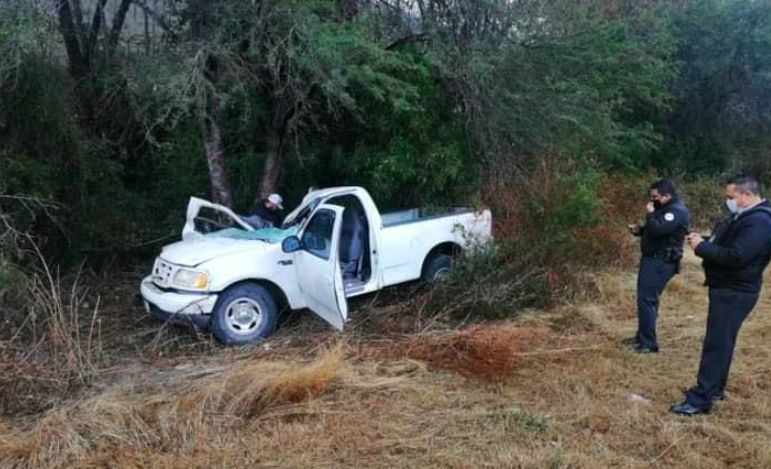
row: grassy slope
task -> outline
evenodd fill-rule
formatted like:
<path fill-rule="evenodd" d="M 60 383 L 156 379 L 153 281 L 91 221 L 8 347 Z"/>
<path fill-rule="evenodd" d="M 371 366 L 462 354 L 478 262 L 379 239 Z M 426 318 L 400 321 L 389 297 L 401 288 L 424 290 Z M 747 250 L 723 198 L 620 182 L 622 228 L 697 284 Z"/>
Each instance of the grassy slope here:
<path fill-rule="evenodd" d="M 0 422 L 0 467 L 96 467 L 191 468 L 232 467 L 318 468 L 513 467 L 540 468 L 670 467 L 687 468 L 771 468 L 771 400 L 769 393 L 771 362 L 769 298 L 766 294 L 741 333 L 726 401 L 718 404 L 712 416 L 681 418 L 668 414 L 667 408 L 694 379 L 705 321 L 706 291 L 699 285 L 703 275 L 694 257 L 686 260 L 683 274 L 673 282 L 664 297 L 659 327 L 662 354 L 638 357 L 617 344 L 634 331 L 634 272 L 610 273 L 596 277 L 600 300 L 546 312 L 531 311 L 514 323 L 485 325 L 470 335 L 457 332 L 383 340 L 347 338 L 336 345 L 336 335 L 325 328 L 289 342 L 285 333 L 267 345 L 245 351 L 212 349 L 196 352 L 190 362 L 161 360 L 128 361 L 110 384 L 94 390 L 89 396 L 61 404 L 41 415 Z M 505 375 L 505 379 L 489 381 L 477 378 L 486 367 Z M 629 400 L 635 393 L 646 401 Z"/>

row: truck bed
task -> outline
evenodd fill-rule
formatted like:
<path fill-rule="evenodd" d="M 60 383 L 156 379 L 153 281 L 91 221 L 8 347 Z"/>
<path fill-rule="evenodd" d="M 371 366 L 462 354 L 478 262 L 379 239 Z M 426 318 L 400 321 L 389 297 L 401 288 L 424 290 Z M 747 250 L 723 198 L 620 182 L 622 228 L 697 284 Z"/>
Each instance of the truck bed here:
<path fill-rule="evenodd" d="M 389 227 L 419 222 L 424 221 L 474 212 L 473 208 L 463 207 L 452 207 L 450 208 L 429 209 L 423 208 L 416 208 L 386 213 L 381 213 L 383 227 Z"/>

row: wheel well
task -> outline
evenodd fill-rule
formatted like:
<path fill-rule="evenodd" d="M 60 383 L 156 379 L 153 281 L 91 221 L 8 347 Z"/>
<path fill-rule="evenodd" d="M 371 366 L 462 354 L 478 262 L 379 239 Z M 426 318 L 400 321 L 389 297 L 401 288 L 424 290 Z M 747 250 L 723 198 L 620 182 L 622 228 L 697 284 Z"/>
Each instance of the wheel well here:
<path fill-rule="evenodd" d="M 437 254 L 445 254 L 454 257 L 462 252 L 462 247 L 458 244 L 454 242 L 444 242 L 432 248 L 425 257 L 423 263 L 423 268 L 425 268 L 426 262 L 430 259 Z"/>
<path fill-rule="evenodd" d="M 252 284 L 261 286 L 267 289 L 275 301 L 279 314 L 289 308 L 289 302 L 287 297 L 283 290 L 276 284 L 268 280 L 262 279 L 246 279 L 234 283 L 228 286 L 226 290 L 235 286 L 245 284 Z"/>

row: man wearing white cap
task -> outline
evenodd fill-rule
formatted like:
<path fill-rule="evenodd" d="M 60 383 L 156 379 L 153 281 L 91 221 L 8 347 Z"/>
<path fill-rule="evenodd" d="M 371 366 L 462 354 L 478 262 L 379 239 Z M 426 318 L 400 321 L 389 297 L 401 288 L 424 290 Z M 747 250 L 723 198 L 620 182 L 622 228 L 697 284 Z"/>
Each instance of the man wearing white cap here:
<path fill-rule="evenodd" d="M 280 225 L 279 216 L 279 210 L 283 210 L 283 198 L 278 194 L 273 193 L 266 198 L 259 201 L 256 205 L 250 216 L 242 218 L 248 223 L 256 229 L 271 227 L 277 227 Z"/>

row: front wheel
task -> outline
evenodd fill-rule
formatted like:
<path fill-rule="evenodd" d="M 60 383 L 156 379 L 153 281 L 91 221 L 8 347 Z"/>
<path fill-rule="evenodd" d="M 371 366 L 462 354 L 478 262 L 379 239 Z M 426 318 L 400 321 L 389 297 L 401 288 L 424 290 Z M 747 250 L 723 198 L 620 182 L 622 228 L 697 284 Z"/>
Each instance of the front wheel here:
<path fill-rule="evenodd" d="M 278 311 L 275 300 L 267 289 L 259 285 L 253 284 L 239 284 L 226 290 L 219 296 L 212 313 L 212 332 L 217 339 L 224 344 L 231 345 L 246 344 L 270 336 L 274 331 L 276 326 Z"/>
<path fill-rule="evenodd" d="M 445 278 L 450 274 L 452 267 L 452 257 L 449 255 L 440 253 L 436 253 L 427 259 L 424 265 L 421 277 L 424 282 L 429 283 L 433 283 L 441 280 Z"/>

